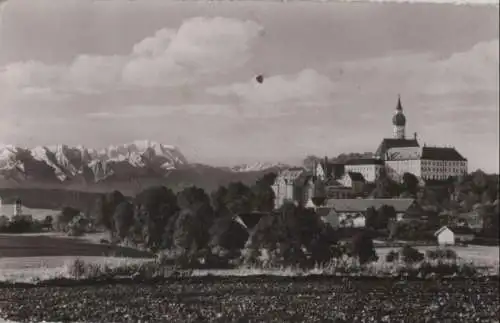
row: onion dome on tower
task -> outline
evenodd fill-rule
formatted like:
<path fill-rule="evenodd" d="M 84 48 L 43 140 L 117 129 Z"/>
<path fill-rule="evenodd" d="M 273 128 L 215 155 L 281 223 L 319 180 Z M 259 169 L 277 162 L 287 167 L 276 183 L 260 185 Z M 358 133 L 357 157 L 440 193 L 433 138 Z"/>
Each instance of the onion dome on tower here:
<path fill-rule="evenodd" d="M 405 126 L 406 124 L 406 119 L 403 113 L 400 97 L 398 97 L 398 101 L 395 114 L 393 117 L 392 121 L 394 126 Z"/>

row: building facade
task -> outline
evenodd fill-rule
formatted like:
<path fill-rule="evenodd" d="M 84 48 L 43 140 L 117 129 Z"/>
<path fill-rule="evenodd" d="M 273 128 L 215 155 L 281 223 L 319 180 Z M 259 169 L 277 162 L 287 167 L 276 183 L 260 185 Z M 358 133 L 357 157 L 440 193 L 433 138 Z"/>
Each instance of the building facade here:
<path fill-rule="evenodd" d="M 345 166 L 345 173 L 357 173 L 361 174 L 366 182 L 375 182 L 379 177 L 381 173 L 384 168 L 384 161 L 380 159 L 376 158 L 368 158 L 366 159 L 357 159 L 348 161 Z"/>
<path fill-rule="evenodd" d="M 377 158 L 383 160 L 388 175 L 395 180 L 401 182 L 403 177 L 404 173 L 410 173 L 423 180 L 433 180 L 440 181 L 448 179 L 450 177 L 457 177 L 468 173 L 468 161 L 453 147 L 433 147 L 425 145 L 421 147 L 417 139 L 416 132 L 411 140 L 405 137 L 406 118 L 404 115 L 400 98 L 399 97 L 395 115 L 392 120 L 393 126 L 393 138 L 387 138 L 383 139 L 375 154 Z"/>
<path fill-rule="evenodd" d="M 280 208 L 284 203 L 289 202 L 300 204 L 305 204 L 309 197 L 308 195 L 310 191 L 308 184 L 308 181 L 312 174 L 303 168 L 289 168 L 279 172 L 272 187 L 275 195 L 275 208 Z"/>

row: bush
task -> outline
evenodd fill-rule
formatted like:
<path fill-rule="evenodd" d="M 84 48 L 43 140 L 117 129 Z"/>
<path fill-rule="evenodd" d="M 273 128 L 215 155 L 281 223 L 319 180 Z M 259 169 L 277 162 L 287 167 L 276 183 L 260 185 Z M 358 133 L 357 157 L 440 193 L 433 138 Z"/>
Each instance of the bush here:
<path fill-rule="evenodd" d="M 391 262 L 399 260 L 399 252 L 392 250 L 386 255 L 386 260 L 387 262 Z"/>
<path fill-rule="evenodd" d="M 24 217 L 15 217 L 8 222 L 5 222 L 3 218 L 2 222 L 3 222 L 0 228 L 0 232 L 9 233 L 23 233 L 40 232 L 42 229 L 42 224 L 38 221 L 34 221 L 30 218 Z"/>
<path fill-rule="evenodd" d="M 373 241 L 370 234 L 367 232 L 362 232 L 354 237 L 353 242 L 353 253 L 359 260 L 360 264 L 364 264 L 370 262 L 378 260 L 375 249 Z"/>
<path fill-rule="evenodd" d="M 455 251 L 451 249 L 437 249 L 433 250 L 427 250 L 426 253 L 426 257 L 429 259 L 433 260 L 446 259 L 450 260 L 457 259 L 457 255 Z"/>
<path fill-rule="evenodd" d="M 89 221 L 84 217 L 80 215 L 72 219 L 68 225 L 67 224 L 67 229 L 68 235 L 73 236 L 80 236 L 87 232 Z"/>
<path fill-rule="evenodd" d="M 419 262 L 423 260 L 424 260 L 424 254 L 420 252 L 416 249 L 410 246 L 407 245 L 402 248 L 401 252 L 402 258 L 405 263 L 412 263 Z"/>
<path fill-rule="evenodd" d="M 44 229 L 52 230 L 53 228 L 53 217 L 51 215 L 47 215 L 44 219 L 42 223 L 42 225 Z"/>

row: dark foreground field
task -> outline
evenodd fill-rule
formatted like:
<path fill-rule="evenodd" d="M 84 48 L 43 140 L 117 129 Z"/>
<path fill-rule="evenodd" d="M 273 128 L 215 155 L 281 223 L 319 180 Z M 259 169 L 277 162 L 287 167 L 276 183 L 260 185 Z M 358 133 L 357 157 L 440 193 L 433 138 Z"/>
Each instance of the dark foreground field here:
<path fill-rule="evenodd" d="M 0 288 L 0 317 L 18 321 L 59 321 L 122 322 L 132 321 L 153 322 L 498 322 L 499 314 L 498 281 L 477 280 L 445 281 L 411 281 L 407 282 L 389 279 L 371 280 L 346 280 L 327 278 L 279 278 L 273 277 L 207 278 L 188 278 L 166 281 L 160 284 L 91 285 L 67 287 L 32 287 L 28 288 L 10 287 Z"/>

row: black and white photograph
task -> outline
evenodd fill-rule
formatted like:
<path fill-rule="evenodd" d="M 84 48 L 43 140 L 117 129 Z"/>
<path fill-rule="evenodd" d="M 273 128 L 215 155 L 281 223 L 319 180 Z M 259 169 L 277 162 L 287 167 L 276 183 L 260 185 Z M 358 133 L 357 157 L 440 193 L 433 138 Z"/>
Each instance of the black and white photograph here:
<path fill-rule="evenodd" d="M 43 322 L 327 322 L 499 322 L 500 161 L 499 132 L 499 0 L 372 0 L 0 0 L 0 323 Z"/>

